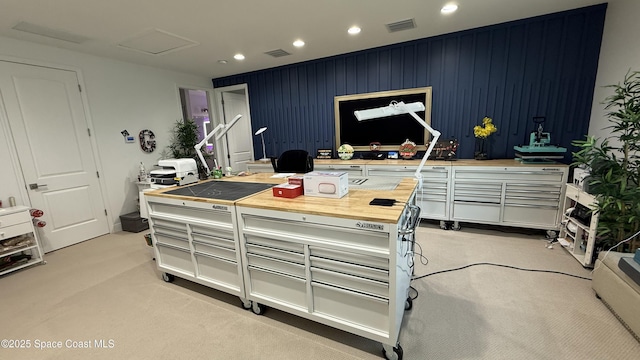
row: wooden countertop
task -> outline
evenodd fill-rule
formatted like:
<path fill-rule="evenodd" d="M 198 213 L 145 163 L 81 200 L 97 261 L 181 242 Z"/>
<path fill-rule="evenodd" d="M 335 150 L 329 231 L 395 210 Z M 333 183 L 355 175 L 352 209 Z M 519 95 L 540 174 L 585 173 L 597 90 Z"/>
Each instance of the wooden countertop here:
<path fill-rule="evenodd" d="M 390 223 L 395 223 L 399 221 L 406 203 L 410 198 L 417 186 L 417 182 L 411 178 L 403 178 L 395 190 L 376 190 L 350 189 L 348 194 L 339 199 L 305 196 L 299 196 L 293 199 L 274 197 L 271 192 L 263 192 L 241 200 L 235 204 L 239 206 L 271 210 L 309 214 L 375 222 Z M 391 198 L 396 200 L 400 203 L 390 207 L 368 205 L 373 198 Z"/>
<path fill-rule="evenodd" d="M 404 178 L 398 185 L 395 190 L 384 190 L 350 189 L 348 194 L 339 199 L 305 196 L 301 196 L 291 199 L 287 198 L 275 197 L 271 189 L 265 190 L 235 201 L 203 198 L 188 196 L 165 194 L 165 192 L 175 189 L 174 187 L 145 192 L 145 196 L 154 196 L 182 200 L 228 205 L 233 205 L 272 210 L 310 214 L 384 223 L 398 223 L 406 202 L 408 202 L 418 183 L 413 178 Z M 222 181 L 253 182 L 267 183 L 276 185 L 287 182 L 286 178 L 270 178 L 274 173 L 257 173 L 252 175 L 242 176 L 226 177 L 221 180 L 207 180 L 199 182 Z M 390 207 L 369 205 L 370 200 L 377 198 L 391 198 L 396 200 L 400 203 Z"/>
<path fill-rule="evenodd" d="M 473 166 L 506 167 L 567 167 L 570 165 L 559 163 L 523 163 L 514 159 L 501 159 L 485 160 L 463 159 L 449 161 L 443 160 L 427 160 L 424 167 L 433 166 Z M 396 159 L 373 160 L 357 159 L 346 160 L 334 159 L 314 159 L 314 165 L 395 165 L 418 166 L 422 159 L 414 159 L 410 160 Z M 264 162 L 254 161 L 248 164 L 264 164 Z"/>

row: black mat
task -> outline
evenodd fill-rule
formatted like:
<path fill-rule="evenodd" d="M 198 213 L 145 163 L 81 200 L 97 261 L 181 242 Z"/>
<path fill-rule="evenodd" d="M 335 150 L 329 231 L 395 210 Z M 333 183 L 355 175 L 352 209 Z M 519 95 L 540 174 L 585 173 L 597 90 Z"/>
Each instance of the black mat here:
<path fill-rule="evenodd" d="M 201 183 L 188 186 L 183 186 L 173 190 L 165 192 L 165 194 L 188 196 L 212 199 L 231 200 L 229 201 L 237 200 L 272 187 L 275 186 L 271 184 L 257 183 L 234 182 L 226 181 L 212 181 L 205 183 Z"/>

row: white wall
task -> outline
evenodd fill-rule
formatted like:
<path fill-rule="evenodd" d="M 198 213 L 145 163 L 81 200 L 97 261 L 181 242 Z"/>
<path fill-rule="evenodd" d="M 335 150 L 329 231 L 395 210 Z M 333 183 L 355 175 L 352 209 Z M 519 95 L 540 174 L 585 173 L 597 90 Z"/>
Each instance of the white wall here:
<path fill-rule="evenodd" d="M 604 88 L 604 86 L 622 82 L 628 70 L 640 71 L 640 23 L 638 17 L 640 13 L 640 0 L 609 0 L 606 17 L 595 90 L 589 129 L 589 135 L 593 135 L 599 138 L 605 138 L 611 134 L 606 128 L 610 124 L 605 117 L 604 105 L 600 103 L 608 96 L 612 94 L 611 89 Z"/>
<path fill-rule="evenodd" d="M 161 150 L 167 146 L 171 128 L 176 121 L 182 118 L 178 87 L 212 88 L 211 79 L 103 58 L 83 54 L 66 50 L 0 37 L 0 57 L 10 57 L 78 69 L 84 81 L 84 91 L 88 101 L 87 117 L 92 128 L 98 151 L 98 166 L 101 172 L 107 209 L 110 214 L 112 231 L 120 230 L 119 216 L 136 210 L 137 187 L 135 183 L 140 161 L 149 169 L 159 160 Z M 18 204 L 29 204 L 25 191 L 21 189 L 22 177 L 16 164 L 12 161 L 9 130 L 6 119 L 0 117 L 0 199 L 5 207 L 9 196 L 16 196 Z M 152 130 L 156 134 L 157 150 L 150 154 L 142 152 L 137 141 L 138 132 L 144 129 Z M 136 137 L 136 143 L 126 144 L 121 133 L 123 128 Z"/>

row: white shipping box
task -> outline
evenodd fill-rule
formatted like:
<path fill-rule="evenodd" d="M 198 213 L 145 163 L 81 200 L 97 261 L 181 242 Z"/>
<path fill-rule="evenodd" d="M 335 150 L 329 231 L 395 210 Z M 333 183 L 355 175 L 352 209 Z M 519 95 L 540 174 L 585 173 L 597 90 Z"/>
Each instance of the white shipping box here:
<path fill-rule="evenodd" d="M 303 182 L 304 186 L 304 196 L 312 196 L 332 198 L 341 198 L 347 194 L 349 189 L 348 182 L 348 173 L 344 172 L 325 172 L 315 171 L 304 174 L 304 178 Z"/>

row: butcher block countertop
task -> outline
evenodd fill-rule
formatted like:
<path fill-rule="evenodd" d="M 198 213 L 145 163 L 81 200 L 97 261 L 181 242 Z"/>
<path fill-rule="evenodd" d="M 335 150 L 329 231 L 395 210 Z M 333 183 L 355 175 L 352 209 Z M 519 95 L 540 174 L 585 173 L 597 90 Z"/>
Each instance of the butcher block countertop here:
<path fill-rule="evenodd" d="M 291 199 L 273 196 L 271 188 L 232 200 L 185 195 L 167 194 L 179 188 L 186 188 L 194 186 L 205 187 L 211 182 L 259 183 L 275 185 L 288 182 L 286 178 L 272 178 L 273 173 L 258 173 L 246 176 L 240 176 L 226 177 L 221 180 L 209 180 L 201 181 L 195 184 L 178 187 L 172 187 L 145 192 L 145 197 L 154 196 L 174 199 L 226 205 L 232 205 L 271 210 L 300 213 L 386 223 L 397 223 L 402 215 L 405 204 L 411 197 L 418 183 L 412 178 L 403 178 L 393 190 L 350 189 L 348 194 L 339 199 L 307 196 L 300 196 Z M 394 199 L 398 202 L 392 206 L 373 206 L 368 203 L 375 198 L 383 198 Z"/>
<path fill-rule="evenodd" d="M 274 197 L 271 192 L 262 192 L 250 197 L 245 198 L 237 202 L 237 206 L 316 215 L 386 223 L 398 223 L 406 203 L 411 197 L 418 183 L 412 178 L 403 178 L 394 190 L 350 189 L 348 194 L 339 199 L 307 196 L 299 196 L 293 199 Z M 394 199 L 398 202 L 391 207 L 368 205 L 375 198 L 383 198 Z"/>

